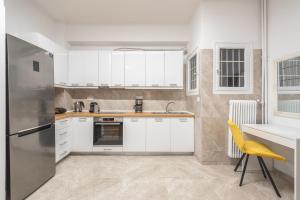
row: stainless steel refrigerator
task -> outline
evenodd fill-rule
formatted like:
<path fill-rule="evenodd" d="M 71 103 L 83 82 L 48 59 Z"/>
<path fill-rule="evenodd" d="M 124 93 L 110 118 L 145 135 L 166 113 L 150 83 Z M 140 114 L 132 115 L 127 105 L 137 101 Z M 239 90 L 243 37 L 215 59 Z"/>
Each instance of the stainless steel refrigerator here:
<path fill-rule="evenodd" d="M 15 37 L 7 34 L 6 47 L 7 57 L 6 61 L 7 65 L 7 134 L 7 171 L 6 175 L 7 189 L 7 199 L 16 200 L 20 200 L 25 198 L 37 189 L 50 178 L 55 175 L 55 157 L 54 96 L 54 76 L 53 55 L 47 51 Z"/>

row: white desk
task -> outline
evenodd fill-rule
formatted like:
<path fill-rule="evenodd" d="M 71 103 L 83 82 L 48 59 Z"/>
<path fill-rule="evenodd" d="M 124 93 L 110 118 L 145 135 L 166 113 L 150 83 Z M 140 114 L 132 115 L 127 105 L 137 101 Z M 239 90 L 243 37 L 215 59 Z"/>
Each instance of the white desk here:
<path fill-rule="evenodd" d="M 242 131 L 247 134 L 251 135 L 270 141 L 290 148 L 294 150 L 294 200 L 300 200 L 300 129 L 283 126 L 279 125 L 271 124 L 246 124 L 242 125 Z"/>

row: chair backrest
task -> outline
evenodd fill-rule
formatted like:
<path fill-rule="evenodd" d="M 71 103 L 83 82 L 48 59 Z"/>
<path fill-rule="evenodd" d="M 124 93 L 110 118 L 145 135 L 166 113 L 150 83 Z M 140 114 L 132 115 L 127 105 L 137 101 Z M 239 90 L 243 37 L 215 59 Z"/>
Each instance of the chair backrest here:
<path fill-rule="evenodd" d="M 239 127 L 230 120 L 228 120 L 227 123 L 231 130 L 232 135 L 235 143 L 239 149 L 239 150 L 243 152 L 245 140 L 244 140 L 242 132 Z"/>

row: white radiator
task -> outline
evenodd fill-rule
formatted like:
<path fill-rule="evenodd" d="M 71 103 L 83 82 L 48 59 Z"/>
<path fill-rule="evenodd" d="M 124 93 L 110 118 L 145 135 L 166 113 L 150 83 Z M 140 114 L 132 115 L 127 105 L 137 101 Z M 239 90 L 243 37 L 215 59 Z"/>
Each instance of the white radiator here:
<path fill-rule="evenodd" d="M 257 102 L 252 100 L 230 100 L 229 104 L 229 119 L 239 126 L 242 124 L 255 124 L 256 122 L 256 118 Z M 230 129 L 228 129 L 228 156 L 232 158 L 240 158 L 242 154 L 237 147 L 234 142 Z"/>
<path fill-rule="evenodd" d="M 278 101 L 278 111 L 283 112 L 289 112 L 296 113 L 300 113 L 300 100 L 282 100 Z"/>

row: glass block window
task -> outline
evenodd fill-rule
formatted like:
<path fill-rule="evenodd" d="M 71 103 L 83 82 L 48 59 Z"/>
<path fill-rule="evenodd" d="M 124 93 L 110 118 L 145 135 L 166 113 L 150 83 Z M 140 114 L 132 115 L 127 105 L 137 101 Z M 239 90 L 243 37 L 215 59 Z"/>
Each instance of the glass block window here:
<path fill-rule="evenodd" d="M 278 75 L 279 83 L 278 85 L 280 90 L 299 90 L 300 88 L 300 57 L 296 57 L 294 58 L 293 58 L 285 60 L 278 62 Z"/>
<path fill-rule="evenodd" d="M 245 49 L 236 49 L 224 48 L 220 48 L 219 61 L 219 67 L 218 71 L 219 79 L 219 87 L 240 88 L 244 88 L 245 86 Z"/>

